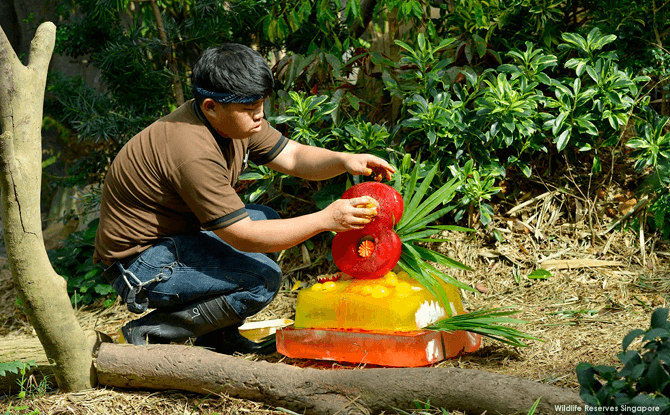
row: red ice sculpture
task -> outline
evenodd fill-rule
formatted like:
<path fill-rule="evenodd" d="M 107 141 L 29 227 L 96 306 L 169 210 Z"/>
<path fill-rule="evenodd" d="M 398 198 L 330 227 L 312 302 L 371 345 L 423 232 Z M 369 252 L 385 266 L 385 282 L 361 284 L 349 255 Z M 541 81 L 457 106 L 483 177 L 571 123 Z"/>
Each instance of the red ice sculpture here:
<path fill-rule="evenodd" d="M 393 187 L 377 182 L 365 182 L 353 186 L 343 193 L 342 200 L 364 196 L 370 196 L 378 202 L 377 215 L 366 225 L 361 229 L 338 233 L 334 238 L 332 245 L 332 254 L 335 264 L 342 272 L 358 279 L 371 279 L 378 278 L 384 275 L 394 267 L 400 259 L 402 247 L 400 237 L 393 231 L 393 226 L 399 222 L 402 216 L 404 207 L 402 197 Z M 374 242 L 374 248 L 369 256 L 363 258 L 359 253 L 359 247 L 366 239 Z"/>

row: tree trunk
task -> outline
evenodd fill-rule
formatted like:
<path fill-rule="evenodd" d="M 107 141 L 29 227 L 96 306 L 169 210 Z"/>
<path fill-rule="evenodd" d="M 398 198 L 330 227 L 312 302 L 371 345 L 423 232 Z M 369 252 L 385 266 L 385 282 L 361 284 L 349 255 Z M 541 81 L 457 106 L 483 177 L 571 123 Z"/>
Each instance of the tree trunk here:
<path fill-rule="evenodd" d="M 103 343 L 99 349 L 96 364 L 100 384 L 114 387 L 163 390 L 174 389 L 206 394 L 226 394 L 233 397 L 263 402 L 274 406 L 286 408 L 300 413 L 326 415 L 352 415 L 376 413 L 398 409 L 415 409 L 414 401 L 430 402 L 431 408 L 444 408 L 448 410 L 459 410 L 474 414 L 504 414 L 527 413 L 537 398 L 542 397 L 536 413 L 545 414 L 578 412 L 565 409 L 584 406 L 582 400 L 572 391 L 519 378 L 482 371 L 453 368 L 416 368 L 406 369 L 388 368 L 353 370 L 322 370 L 296 367 L 277 363 L 259 362 L 218 354 L 201 348 L 171 345 L 132 346 Z"/>
<path fill-rule="evenodd" d="M 159 36 L 166 49 L 167 57 L 167 65 L 171 74 L 174 90 L 174 94 L 177 106 L 181 106 L 184 102 L 183 86 L 175 60 L 174 55 L 174 48 L 171 40 L 168 39 L 161 13 L 156 0 L 149 0 L 157 25 Z"/>
<path fill-rule="evenodd" d="M 66 289 L 66 281 L 53 270 L 45 250 L 41 226 L 40 202 L 42 153 L 41 148 L 41 128 L 44 94 L 48 67 L 55 41 L 55 24 L 47 22 L 40 25 L 31 44 L 27 66 L 22 65 L 3 31 L 0 27 L 0 123 L 2 130 L 0 137 L 0 205 L 8 260 L 18 295 L 52 365 L 59 387 L 65 391 L 88 389 L 96 383 L 95 372 L 92 363 L 91 349 L 84 333 L 76 319 Z"/>
<path fill-rule="evenodd" d="M 374 9 L 377 3 L 377 0 L 360 0 L 362 19 L 362 23 L 355 24 L 351 30 L 352 36 L 357 38 L 362 36 L 365 31 L 372 20 L 373 14 Z"/>

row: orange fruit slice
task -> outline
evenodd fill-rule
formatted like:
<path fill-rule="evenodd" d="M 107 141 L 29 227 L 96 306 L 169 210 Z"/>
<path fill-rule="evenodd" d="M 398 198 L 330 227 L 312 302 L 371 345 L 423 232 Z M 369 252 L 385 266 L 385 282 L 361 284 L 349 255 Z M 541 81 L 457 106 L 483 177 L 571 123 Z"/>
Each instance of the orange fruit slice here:
<path fill-rule="evenodd" d="M 360 244 L 358 248 L 358 255 L 364 258 L 369 257 L 373 252 L 375 248 L 375 245 L 373 241 L 367 240 L 363 240 Z"/>

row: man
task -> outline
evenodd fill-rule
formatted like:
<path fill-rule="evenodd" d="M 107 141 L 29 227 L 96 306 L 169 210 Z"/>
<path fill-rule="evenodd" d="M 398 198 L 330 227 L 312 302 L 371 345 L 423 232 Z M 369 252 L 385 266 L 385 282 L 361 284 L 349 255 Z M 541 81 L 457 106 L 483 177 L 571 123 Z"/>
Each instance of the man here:
<path fill-rule="evenodd" d="M 155 122 L 130 140 L 121 150 L 110 167 L 103 189 L 94 260 L 106 265 L 104 275 L 132 312 L 141 313 L 152 307 L 156 310 L 123 326 L 121 340 L 134 344 L 165 343 L 196 337 L 196 343 L 223 353 L 273 351 L 242 338 L 237 329 L 247 317 L 258 312 L 271 302 L 280 287 L 281 271 L 270 254 L 292 247 L 325 230 L 338 232 L 361 228 L 377 213 L 372 200 L 368 197 L 336 201 L 322 211 L 294 218 L 282 219 L 269 207 L 244 204 L 233 189 L 249 159 L 280 172 L 311 180 L 324 180 L 346 172 L 355 175 L 381 175 L 389 179 L 395 169 L 385 161 L 372 155 L 343 153 L 302 145 L 284 137 L 264 120 L 263 104 L 273 87 L 272 72 L 260 54 L 240 44 L 225 44 L 205 51 L 193 68 L 192 77 L 194 99 Z"/>

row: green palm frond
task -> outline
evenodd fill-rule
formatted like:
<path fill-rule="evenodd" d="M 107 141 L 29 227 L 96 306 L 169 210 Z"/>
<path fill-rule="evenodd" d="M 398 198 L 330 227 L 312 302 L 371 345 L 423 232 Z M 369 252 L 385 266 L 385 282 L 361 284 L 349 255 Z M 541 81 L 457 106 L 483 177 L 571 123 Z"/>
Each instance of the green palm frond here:
<path fill-rule="evenodd" d="M 440 231 L 438 230 L 430 229 L 427 230 L 406 234 L 401 238 L 402 242 L 418 241 L 425 242 L 427 238 L 433 241 L 444 242 L 444 239 L 432 238 L 428 238 L 434 235 Z"/>
<path fill-rule="evenodd" d="M 450 317 L 437 322 L 427 327 L 425 329 L 440 331 L 452 332 L 462 330 L 477 333 L 512 346 L 521 347 L 529 346 L 520 339 L 535 340 L 543 341 L 534 336 L 522 332 L 511 327 L 499 325 L 502 324 L 526 324 L 527 321 L 506 317 L 520 312 L 512 310 L 505 311 L 506 306 L 498 308 L 475 311 Z"/>
<path fill-rule="evenodd" d="M 442 281 L 461 289 L 475 291 L 472 287 L 458 281 L 437 268 L 436 265 L 462 270 L 471 270 L 471 268 L 441 253 L 419 244 L 424 243 L 439 243 L 447 240 L 438 236 L 443 231 L 457 231 L 472 232 L 472 229 L 449 225 L 433 225 L 431 224 L 452 210 L 453 206 L 448 206 L 461 182 L 458 178 L 451 179 L 429 195 L 431 184 L 438 170 L 437 163 L 419 183 L 420 162 L 417 160 L 404 190 L 400 175 L 396 176 L 395 187 L 402 194 L 405 208 L 402 217 L 395 230 L 402 240 L 402 252 L 398 265 L 439 300 L 450 317 L 430 325 L 427 329 L 443 331 L 463 330 L 479 334 L 516 347 L 527 347 L 522 339 L 535 340 L 539 339 L 508 326 L 508 324 L 523 324 L 527 322 L 507 317 L 518 312 L 499 308 L 476 311 L 460 315 L 453 315 L 447 294 Z"/>
<path fill-rule="evenodd" d="M 429 224 L 442 217 L 451 211 L 456 207 L 454 206 L 448 206 L 428 215 L 422 217 L 415 213 L 416 219 L 408 224 L 403 228 L 400 231 L 404 234 L 410 233 L 420 229 L 425 228 Z"/>
<path fill-rule="evenodd" d="M 402 183 L 402 175 L 398 174 L 396 175 L 395 186 L 394 186 L 399 193 L 403 194 L 403 202 L 406 210 L 411 198 L 414 193 L 415 187 L 418 180 L 419 172 L 420 168 L 420 156 L 418 156 L 415 165 L 414 169 L 410 175 L 410 180 L 406 183 Z M 403 160 L 403 165 L 409 165 L 411 159 L 407 153 Z M 404 191 L 402 191 L 403 184 L 405 187 Z"/>
<path fill-rule="evenodd" d="M 465 265 L 442 254 L 416 244 L 424 242 L 442 242 L 446 240 L 433 237 L 444 230 L 456 229 L 448 226 L 428 226 L 452 210 L 451 206 L 440 207 L 451 200 L 460 183 L 457 179 L 452 179 L 427 196 L 432 182 L 438 170 L 439 165 L 435 165 L 419 184 L 420 163 L 418 159 L 408 181 L 407 187 L 403 193 L 405 207 L 402 218 L 396 226 L 396 232 L 401 238 L 403 245 L 399 266 L 432 293 L 443 305 L 450 315 L 451 309 L 445 290 L 440 283 L 440 279 L 461 289 L 473 291 L 473 288 L 460 282 L 436 268 L 432 263 L 462 270 L 472 270 Z M 396 180 L 397 187 L 401 184 Z"/>
<path fill-rule="evenodd" d="M 435 225 L 429 227 L 435 229 L 452 231 L 465 232 L 474 232 L 474 229 L 459 226 L 455 225 Z"/>
<path fill-rule="evenodd" d="M 418 252 L 422 259 L 434 262 L 453 268 L 468 271 L 472 271 L 472 268 L 441 253 L 425 248 L 418 246 L 413 247 Z"/>
<path fill-rule="evenodd" d="M 460 186 L 460 182 L 457 178 L 453 178 L 442 186 L 413 210 L 408 210 L 407 216 L 403 215 L 403 219 L 408 218 L 409 220 L 405 223 L 401 222 L 398 227 L 398 231 L 402 233 L 415 231 L 424 227 L 435 220 L 440 218 L 453 209 L 452 205 L 433 213 L 434 209 L 441 205 L 445 204 L 451 200 L 456 190 Z M 432 176 L 428 176 L 424 181 L 432 178 Z"/>
<path fill-rule="evenodd" d="M 399 262 L 401 269 L 408 273 L 410 277 L 414 279 L 418 282 L 439 300 L 450 317 L 452 312 L 447 294 L 443 286 L 440 284 L 435 276 L 431 275 L 426 263 L 420 260 L 416 261 L 416 256 L 406 253 L 404 249 Z"/>
<path fill-rule="evenodd" d="M 397 232 L 401 232 L 404 227 L 406 227 L 409 222 L 417 219 L 417 213 L 419 205 L 429 189 L 432 181 L 436 173 L 439 166 L 436 164 L 422 181 L 418 188 L 416 186 L 416 180 L 420 166 L 421 164 L 417 163 L 410 179 L 410 186 L 405 193 L 403 200 L 405 203 L 405 210 L 402 219 L 397 225 Z M 418 219 L 423 219 L 419 217 Z"/>

